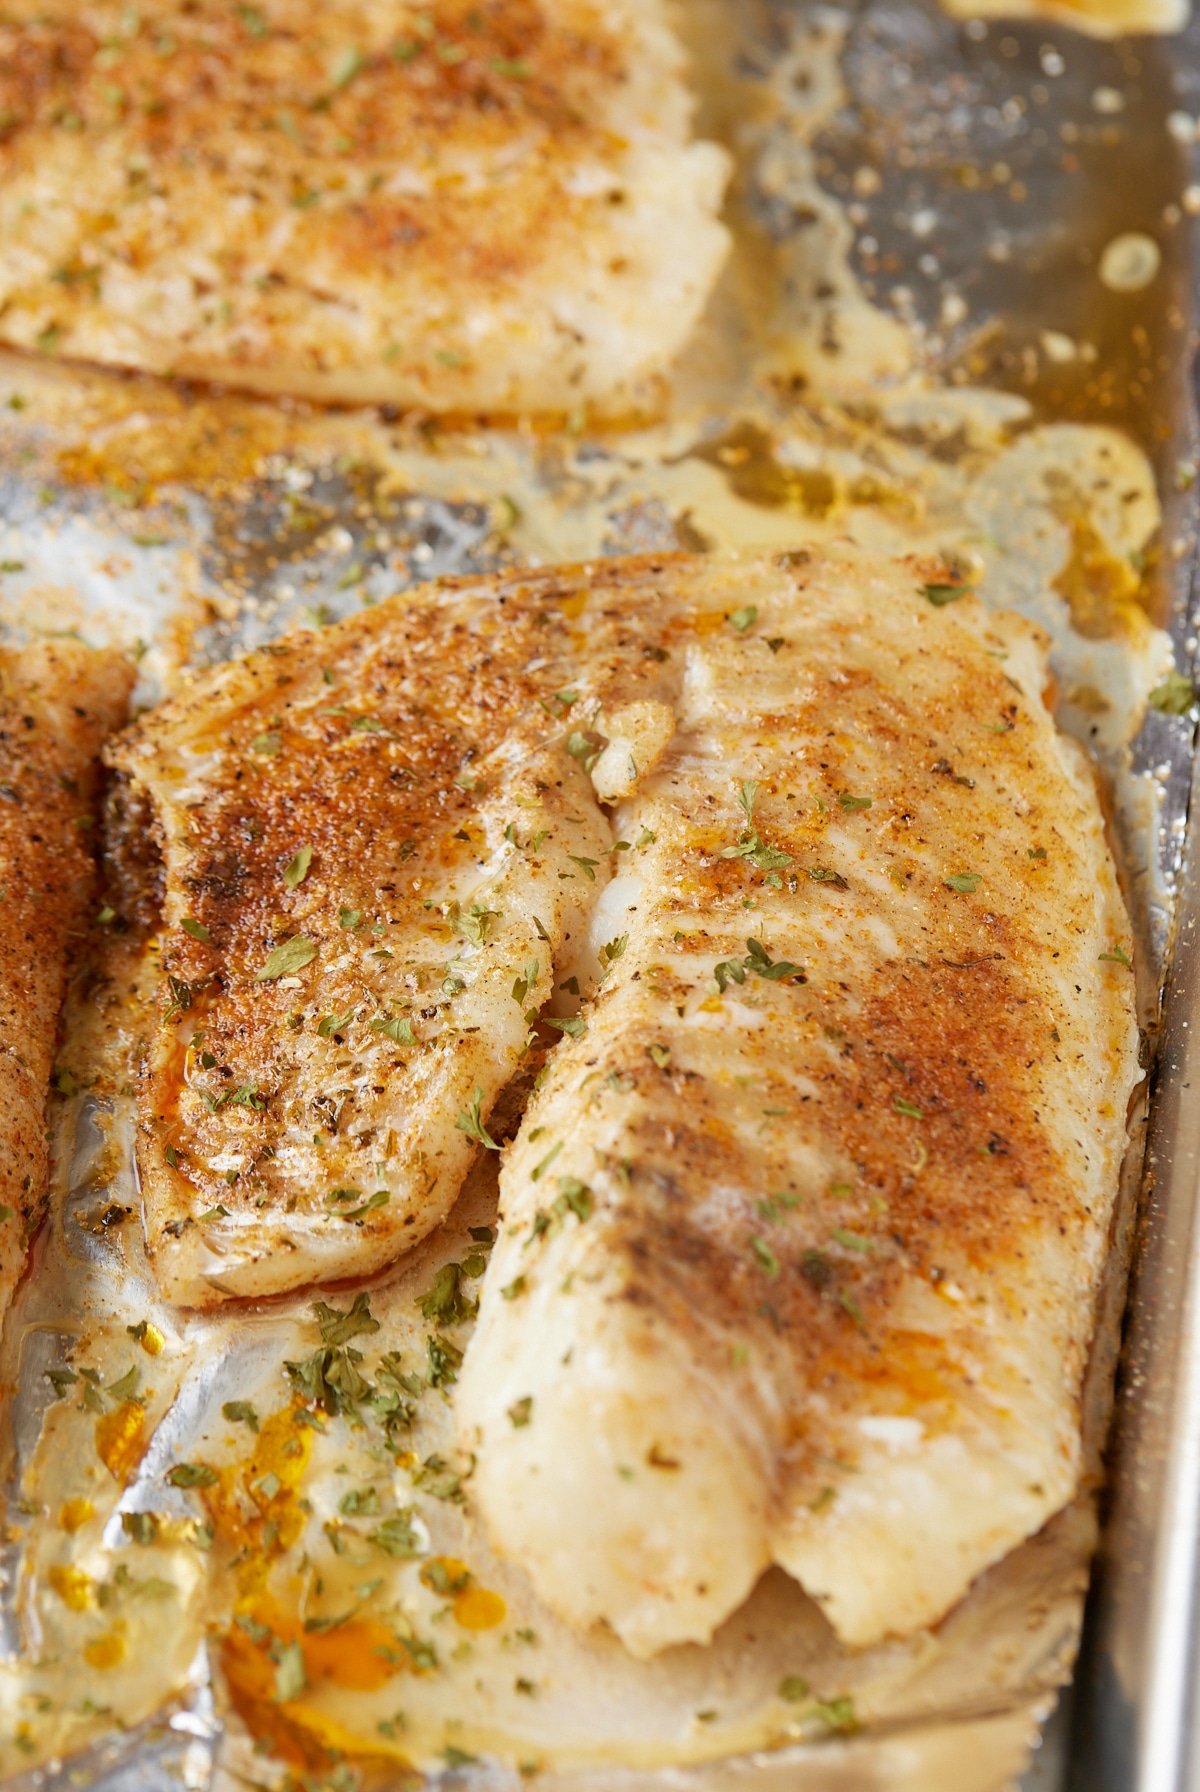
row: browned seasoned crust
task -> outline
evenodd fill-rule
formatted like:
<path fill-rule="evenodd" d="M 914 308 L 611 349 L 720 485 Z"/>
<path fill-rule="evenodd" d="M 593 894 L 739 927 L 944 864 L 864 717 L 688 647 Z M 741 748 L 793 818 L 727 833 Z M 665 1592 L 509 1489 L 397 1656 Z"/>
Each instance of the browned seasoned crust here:
<path fill-rule="evenodd" d="M 47 1175 L 46 1101 L 69 960 L 77 946 L 92 892 L 96 758 L 105 735 L 120 722 L 132 681 L 129 667 L 113 653 L 97 652 L 70 641 L 53 641 L 22 649 L 0 649 L 0 1133 L 5 1143 L 0 1159 L 0 1297 L 6 1302 L 23 1260 L 23 1228 L 33 1222 Z"/>
<path fill-rule="evenodd" d="M 661 370 L 681 345 L 723 258 L 725 238 L 714 217 L 725 165 L 714 147 L 689 145 L 678 52 L 656 4 L 601 6 L 593 0 L 445 0 L 421 8 L 399 0 L 341 0 L 316 12 L 295 0 L 155 0 L 134 10 L 112 0 L 6 0 L 0 21 L 0 337 L 24 347 L 322 397 L 417 403 L 440 410 L 567 409 Z"/>

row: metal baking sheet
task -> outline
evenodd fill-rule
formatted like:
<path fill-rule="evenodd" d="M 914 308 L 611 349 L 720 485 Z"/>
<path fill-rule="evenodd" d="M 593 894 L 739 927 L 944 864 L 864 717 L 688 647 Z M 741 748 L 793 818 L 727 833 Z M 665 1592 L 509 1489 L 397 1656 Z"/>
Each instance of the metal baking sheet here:
<path fill-rule="evenodd" d="M 695 59 L 701 131 L 729 140 L 738 157 L 734 259 L 664 419 L 618 440 L 576 418 L 558 439 L 521 429 L 456 435 L 425 419 L 312 411 L 8 358 L 0 363 L 0 561 L 0 619 L 140 634 L 147 700 L 185 663 L 223 656 L 299 622 L 314 626 L 417 579 L 532 560 L 678 546 L 767 544 L 850 532 L 885 545 L 994 538 L 993 598 L 1022 604 L 1057 630 L 1064 712 L 1106 770 L 1139 941 L 1148 1054 L 1156 1040 L 1159 980 L 1192 925 L 1193 880 L 1181 880 L 1193 745 L 1193 717 L 1151 713 L 1130 742 L 1122 714 L 1170 665 L 1191 665 L 1198 448 L 1192 392 L 1196 217 L 1200 212 L 1200 35 L 1101 43 L 1058 25 L 954 22 L 923 0 L 857 7 L 689 0 L 680 22 Z M 1179 948 L 1151 1129 L 1152 1183 L 1138 1249 L 1133 1348 L 1121 1398 L 1110 1529 L 1074 1711 L 1055 1723 L 1025 1786 L 1153 1792 L 1196 1784 L 1188 1724 L 1200 1473 L 1190 1340 L 1197 1276 L 1188 1259 L 1198 1151 L 1185 1101 L 1196 974 Z M 1014 1781 L 1069 1665 L 1094 1514 L 1089 1495 L 996 1575 L 938 1637 L 939 1669 L 857 1734 L 648 1773 L 613 1764 L 542 1779 L 581 1792 L 644 1786 L 994 1792 Z M 9 1782 L 23 1788 L 95 1785 L 109 1792 L 231 1792 L 259 1771 L 211 1698 L 202 1658 L 160 1713 L 120 1734 L 83 1733 L 80 1752 Z M 25 1301 L 13 1465 L 14 1493 L 28 1488 L 56 1346 L 52 1293 Z M 1139 1182 L 1135 1151 L 1117 1234 L 1088 1408 L 1090 1462 L 1096 1471 Z M 1013 1600 L 1039 1615 L 1009 1677 L 974 1683 L 960 1672 L 1012 1618 Z M 64 1119 L 80 1152 L 62 1204 L 73 1224 L 94 1207 L 86 1100 Z M 1097 276 L 1110 245 L 1133 237 L 1159 257 L 1146 284 L 1115 288 Z M 8 1545 L 7 1647 L 19 1647 L 23 1624 L 12 1599 L 31 1534 L 18 1526 Z M 1120 430 L 1136 452 L 1097 463 L 1095 427 Z M 1044 506 L 1010 525 L 1022 479 L 1050 494 Z M 451 1768 L 446 1783 L 516 1784 L 512 1776 Z M 163 1438 L 187 1435 L 183 1394 L 162 1423 Z"/>

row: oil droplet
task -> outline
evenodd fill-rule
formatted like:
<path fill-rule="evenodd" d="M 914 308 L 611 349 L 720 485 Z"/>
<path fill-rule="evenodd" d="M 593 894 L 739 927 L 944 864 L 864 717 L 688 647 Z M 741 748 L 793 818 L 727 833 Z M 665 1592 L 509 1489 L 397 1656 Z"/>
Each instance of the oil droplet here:
<path fill-rule="evenodd" d="M 73 1498 L 65 1501 L 60 1508 L 58 1518 L 59 1527 L 70 1534 L 80 1529 L 94 1514 L 94 1505 L 88 1498 Z"/>
<path fill-rule="evenodd" d="M 126 1652 L 126 1640 L 122 1630 L 114 1629 L 92 1640 L 86 1644 L 83 1651 L 85 1659 L 93 1668 L 104 1670 L 116 1667 L 124 1660 Z"/>
<path fill-rule="evenodd" d="M 93 1593 L 92 1580 L 81 1570 L 70 1565 L 56 1564 L 49 1569 L 48 1581 L 51 1588 L 71 1611 L 80 1612 L 88 1609 L 92 1602 Z"/>
<path fill-rule="evenodd" d="M 311 1431 L 296 1424 L 297 1408 L 289 1406 L 265 1418 L 251 1456 L 237 1469 L 222 1469 L 218 1484 L 200 1490 L 213 1530 L 239 1557 L 237 1576 L 240 1594 L 245 1598 L 260 1591 L 274 1561 L 288 1550 L 304 1529 L 305 1514 L 295 1497 L 309 1456 Z"/>
<path fill-rule="evenodd" d="M 96 1422 L 95 1435 L 96 1448 L 101 1460 L 114 1478 L 123 1486 L 130 1480 L 147 1447 L 142 1408 L 133 1402 L 125 1403 L 100 1417 Z"/>
<path fill-rule="evenodd" d="M 483 1631 L 497 1627 L 504 1621 L 507 1611 L 506 1603 L 500 1595 L 486 1588 L 470 1585 L 454 1599 L 453 1616 L 462 1628 L 472 1631 Z"/>
<path fill-rule="evenodd" d="M 1100 281 L 1111 291 L 1125 293 L 1141 291 L 1153 281 L 1161 265 L 1162 257 L 1158 242 L 1141 232 L 1128 232 L 1110 240 L 1101 254 L 1099 269 Z"/>
<path fill-rule="evenodd" d="M 400 1664 L 393 1660 L 397 1652 L 393 1633 L 383 1622 L 369 1618 L 353 1619 L 327 1632 L 301 1638 L 308 1680 L 314 1685 L 324 1681 L 346 1689 L 367 1692 L 377 1690 L 400 1672 Z"/>
<path fill-rule="evenodd" d="M 1065 564 L 1052 582 L 1053 588 L 1066 600 L 1075 629 L 1087 639 L 1136 638 L 1146 625 L 1139 599 L 1141 579 L 1128 561 L 1114 555 L 1088 520 L 1073 517 L 1068 519 L 1072 547 Z"/>
<path fill-rule="evenodd" d="M 145 1330 L 140 1339 L 141 1347 L 149 1356 L 156 1357 L 161 1354 L 165 1344 L 165 1337 L 158 1328 L 151 1323 L 147 1322 Z"/>
<path fill-rule="evenodd" d="M 785 508 L 805 516 L 825 518 L 838 501 L 838 486 L 832 475 L 825 469 L 790 465 L 777 458 L 770 434 L 751 422 L 738 423 L 725 436 L 692 449 L 695 458 L 721 468 L 734 495 L 748 503 L 767 508 Z"/>

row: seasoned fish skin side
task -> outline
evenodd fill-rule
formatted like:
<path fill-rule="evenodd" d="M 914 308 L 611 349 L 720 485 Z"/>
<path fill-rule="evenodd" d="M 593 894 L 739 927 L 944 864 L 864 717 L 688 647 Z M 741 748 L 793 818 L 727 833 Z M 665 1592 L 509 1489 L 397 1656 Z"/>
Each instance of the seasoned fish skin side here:
<path fill-rule="evenodd" d="M 478 1453 L 472 1492 L 497 1546 L 526 1567 L 542 1599 L 578 1626 L 607 1620 L 634 1654 L 708 1638 L 772 1561 L 801 1581 L 845 1641 L 861 1645 L 938 1620 L 980 1574 L 1072 1496 L 1079 1465 L 1079 1394 L 1137 1066 L 1129 932 L 1088 767 L 1044 709 L 1044 639 L 1018 619 L 988 614 L 971 596 L 937 609 L 922 592 L 930 572 L 868 559 L 784 561 L 663 573 L 662 616 L 694 612 L 659 680 L 677 732 L 613 817 L 618 836 L 652 842 L 624 859 L 591 920 L 592 967 L 607 967 L 583 1037 L 560 1047 L 502 1168 L 502 1227 L 456 1397 L 464 1447 Z"/>
<path fill-rule="evenodd" d="M 134 10 L 117 0 L 8 0 L 0 27 L 0 340 L 78 358 L 341 402 L 388 402 L 445 412 L 565 412 L 583 403 L 618 412 L 639 401 L 689 336 L 728 249 L 717 215 L 728 169 L 722 149 L 691 141 L 681 53 L 656 0 L 502 0 L 336 0 L 316 10 L 296 0 L 241 7 L 219 0 L 150 0 Z"/>
<path fill-rule="evenodd" d="M 608 865 L 613 838 L 585 771 L 576 722 L 584 691 L 572 691 L 587 581 L 578 573 L 467 582 L 403 596 L 323 632 L 298 635 L 203 678 L 114 743 L 110 759 L 151 801 L 162 836 L 166 875 L 159 1011 L 140 1093 L 139 1159 L 152 1261 L 170 1299 L 197 1306 L 373 1270 L 392 1260 L 438 1223 L 456 1196 L 495 1097 L 520 1065 L 531 1019 L 554 995 L 552 960 L 571 950 Z M 633 695 L 654 670 L 637 629 L 618 614 L 593 618 L 589 660 L 598 679 Z"/>
<path fill-rule="evenodd" d="M 0 1208 L 0 1316 L 6 1309 L 25 1261 L 26 1238 L 37 1220 L 48 1173 L 46 1105 L 72 940 L 83 924 L 95 883 L 90 830 L 97 757 L 104 736 L 122 720 L 132 680 L 129 668 L 117 655 L 58 639 L 25 647 L 0 648 L 0 1007 Z"/>

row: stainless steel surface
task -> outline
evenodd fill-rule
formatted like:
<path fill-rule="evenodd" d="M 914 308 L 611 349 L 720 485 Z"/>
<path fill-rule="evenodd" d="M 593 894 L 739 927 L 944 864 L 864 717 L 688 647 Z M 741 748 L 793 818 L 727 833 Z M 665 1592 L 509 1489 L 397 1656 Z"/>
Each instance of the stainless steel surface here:
<path fill-rule="evenodd" d="M 1200 829 L 1192 826 L 1184 874 L 1148 1148 L 1148 1187 L 1132 1290 L 1128 1333 L 1112 1445 L 1111 1509 L 1093 1586 L 1066 1780 L 1072 1792 L 1192 1792 L 1200 1783 L 1200 1195 Z M 1193 805 L 1200 796 L 1200 775 L 1193 784 Z"/>

